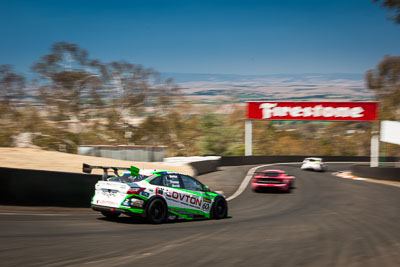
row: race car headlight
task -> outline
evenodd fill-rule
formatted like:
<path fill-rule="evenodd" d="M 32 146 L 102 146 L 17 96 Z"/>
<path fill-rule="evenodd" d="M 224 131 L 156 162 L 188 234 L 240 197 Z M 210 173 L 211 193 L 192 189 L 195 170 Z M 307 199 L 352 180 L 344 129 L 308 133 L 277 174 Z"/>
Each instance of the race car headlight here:
<path fill-rule="evenodd" d="M 132 207 L 137 207 L 142 208 L 144 203 L 144 201 L 143 200 L 131 198 L 130 201 L 131 208 Z"/>

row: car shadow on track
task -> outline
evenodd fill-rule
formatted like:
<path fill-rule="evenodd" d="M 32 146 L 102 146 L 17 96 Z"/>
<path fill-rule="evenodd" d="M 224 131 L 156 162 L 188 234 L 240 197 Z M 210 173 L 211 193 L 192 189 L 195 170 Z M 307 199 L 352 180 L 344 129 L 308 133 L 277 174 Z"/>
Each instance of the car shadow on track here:
<path fill-rule="evenodd" d="M 149 225 L 152 223 L 147 222 L 144 218 L 140 218 L 124 216 L 120 216 L 122 217 L 115 218 L 111 218 L 101 217 L 97 218 L 97 220 L 125 224 L 145 225 Z M 198 218 L 200 219 L 187 220 L 183 219 L 179 219 L 162 223 L 163 224 L 175 224 L 188 223 L 196 221 L 210 221 L 210 219 L 204 219 Z M 225 218 L 219 220 L 231 219 L 233 217 L 229 215 Z"/>
<path fill-rule="evenodd" d="M 101 217 L 97 218 L 97 220 L 111 222 L 127 224 L 148 224 L 148 222 L 147 222 L 143 219 L 133 217 L 129 217 L 121 216 L 117 218 L 111 218 Z"/>

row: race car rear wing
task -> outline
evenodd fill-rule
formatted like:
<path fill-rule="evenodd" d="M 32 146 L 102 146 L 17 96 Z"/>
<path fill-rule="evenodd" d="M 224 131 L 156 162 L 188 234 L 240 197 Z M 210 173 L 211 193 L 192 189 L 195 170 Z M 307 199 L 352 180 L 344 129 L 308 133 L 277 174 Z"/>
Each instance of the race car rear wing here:
<path fill-rule="evenodd" d="M 117 177 L 120 177 L 119 173 L 118 175 L 118 170 L 125 170 L 130 171 L 131 175 L 134 176 L 138 176 L 139 174 L 140 169 L 136 167 L 132 166 L 130 168 L 122 167 L 101 166 L 94 166 L 84 163 L 83 162 L 82 172 L 90 174 L 93 168 L 94 169 L 103 169 L 103 173 L 102 180 L 107 180 L 108 176 L 108 169 L 112 169 Z"/>

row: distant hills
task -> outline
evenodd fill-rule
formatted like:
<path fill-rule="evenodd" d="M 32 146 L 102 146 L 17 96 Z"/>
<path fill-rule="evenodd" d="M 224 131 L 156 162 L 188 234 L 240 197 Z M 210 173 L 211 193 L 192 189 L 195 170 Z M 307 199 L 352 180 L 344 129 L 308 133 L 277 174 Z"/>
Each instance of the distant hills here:
<path fill-rule="evenodd" d="M 305 80 L 311 77 L 317 77 L 321 79 L 330 80 L 342 79 L 353 80 L 364 80 L 364 74 L 356 73 L 330 73 L 326 74 L 318 73 L 291 74 L 277 74 L 255 75 L 228 74 L 216 74 L 194 73 L 183 73 L 165 72 L 167 73 L 162 73 L 163 77 L 171 77 L 178 83 L 197 81 L 229 81 L 233 82 L 244 81 L 259 79 L 267 79 L 284 78 L 300 80 Z"/>
<path fill-rule="evenodd" d="M 240 102 L 251 100 L 372 100 L 373 93 L 365 87 L 364 74 L 334 73 L 325 74 L 317 73 L 293 74 L 246 75 L 226 74 L 200 74 L 178 73 L 162 73 L 163 78 L 171 77 L 180 88 L 183 95 L 196 102 L 203 102 L 227 99 L 231 101 Z"/>

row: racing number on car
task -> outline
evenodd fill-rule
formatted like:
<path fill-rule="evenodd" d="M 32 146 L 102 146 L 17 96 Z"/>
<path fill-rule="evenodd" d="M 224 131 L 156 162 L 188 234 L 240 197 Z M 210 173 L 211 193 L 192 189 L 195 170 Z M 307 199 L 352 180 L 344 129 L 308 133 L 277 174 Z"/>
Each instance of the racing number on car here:
<path fill-rule="evenodd" d="M 209 211 L 210 207 L 210 204 L 205 202 L 203 202 L 202 209 L 204 211 Z"/>

